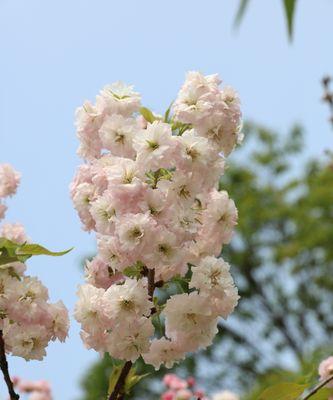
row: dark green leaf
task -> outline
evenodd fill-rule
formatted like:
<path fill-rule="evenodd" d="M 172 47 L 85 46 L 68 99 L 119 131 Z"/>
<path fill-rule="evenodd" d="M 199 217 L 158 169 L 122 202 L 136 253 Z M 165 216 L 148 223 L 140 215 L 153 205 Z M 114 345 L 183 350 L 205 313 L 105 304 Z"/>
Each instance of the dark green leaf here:
<path fill-rule="evenodd" d="M 2 255 L 1 253 L 0 258 L 0 266 L 6 265 L 12 263 L 20 261 L 18 258 L 19 257 L 11 257 L 7 255 Z"/>
<path fill-rule="evenodd" d="M 293 26 L 294 16 L 295 10 L 296 0 L 283 0 L 283 3 L 287 21 L 287 25 L 289 38 L 291 41 L 293 34 Z"/>
<path fill-rule="evenodd" d="M 249 3 L 249 0 L 240 0 L 239 6 L 238 9 L 234 22 L 234 27 L 238 27 L 240 24 L 242 20 L 246 10 Z"/>

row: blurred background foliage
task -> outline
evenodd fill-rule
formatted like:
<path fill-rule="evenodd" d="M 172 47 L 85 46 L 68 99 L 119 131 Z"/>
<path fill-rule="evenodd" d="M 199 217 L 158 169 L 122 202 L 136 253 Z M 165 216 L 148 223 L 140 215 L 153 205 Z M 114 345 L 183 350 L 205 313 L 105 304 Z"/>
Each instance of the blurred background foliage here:
<path fill-rule="evenodd" d="M 189 357 L 173 370 L 182 376 L 192 375 L 198 378 L 199 385 L 211 393 L 219 389 L 231 389 L 243 394 L 246 400 L 255 400 L 263 388 L 282 381 L 296 381 L 312 383 L 317 379 L 317 367 L 320 360 L 329 354 L 328 346 L 333 323 L 331 308 L 333 297 L 333 226 L 332 222 L 333 210 L 333 162 L 329 157 L 304 162 L 302 129 L 298 126 L 293 127 L 288 135 L 281 135 L 255 123 L 248 123 L 244 126 L 245 142 L 234 154 L 227 166 L 227 172 L 221 179 L 220 188 L 227 190 L 235 201 L 239 211 L 239 222 L 234 240 L 222 250 L 223 258 L 231 264 L 234 277 L 240 292 L 241 300 L 233 315 L 227 321 L 221 320 L 219 333 L 214 342 L 214 346 Z M 84 400 L 104 400 L 113 361 L 108 356 L 86 371 L 82 381 Z M 166 372 L 165 368 L 156 373 L 139 360 L 138 373 L 153 373 L 138 384 L 130 397 L 136 399 L 157 399 L 161 392 L 160 379 Z"/>

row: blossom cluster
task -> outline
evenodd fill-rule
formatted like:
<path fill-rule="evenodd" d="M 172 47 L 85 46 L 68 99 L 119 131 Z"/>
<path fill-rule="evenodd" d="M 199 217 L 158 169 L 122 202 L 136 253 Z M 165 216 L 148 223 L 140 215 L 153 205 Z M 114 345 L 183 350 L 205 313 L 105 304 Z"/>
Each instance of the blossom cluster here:
<path fill-rule="evenodd" d="M 64 341 L 67 335 L 69 323 L 68 314 L 64 304 L 60 301 L 54 304 L 50 303 L 47 288 L 35 277 L 26 275 L 26 265 L 22 262 L 9 262 L 2 265 L 0 271 L 0 329 L 3 335 L 6 352 L 16 356 L 22 357 L 27 360 L 35 359 L 40 360 L 47 354 L 45 350 L 50 340 L 57 340 Z M 18 185 L 18 174 L 8 165 L 0 165 L 0 195 L 7 196 L 14 194 Z M 19 224 L 4 223 L 0 228 L 0 237 L 11 241 L 17 244 L 23 244 L 29 242 L 23 226 Z"/>
<path fill-rule="evenodd" d="M 329 356 L 329 357 L 321 361 L 318 368 L 318 373 L 320 378 L 320 382 L 327 379 L 333 375 L 333 356 Z M 332 389 L 333 387 L 333 379 L 326 384 L 326 387 Z M 328 400 L 333 400 L 333 396 L 330 396 Z"/>
<path fill-rule="evenodd" d="M 196 389 L 196 382 L 194 378 L 190 377 L 185 380 L 181 378 L 174 374 L 166 374 L 163 379 L 163 382 L 167 390 L 161 395 L 161 400 L 239 400 L 239 396 L 230 391 L 222 391 L 215 394 L 211 397 L 205 394 L 204 391 Z"/>
<path fill-rule="evenodd" d="M 12 381 L 13 381 L 14 386 L 20 394 L 28 394 L 28 400 L 52 400 L 52 396 L 51 387 L 48 381 L 43 380 L 35 381 L 24 380 L 18 377 L 14 377 Z"/>
<path fill-rule="evenodd" d="M 179 377 L 175 374 L 166 374 L 163 378 L 163 382 L 167 390 L 162 394 L 161 399 L 162 400 L 210 400 L 205 395 L 205 393 L 201 390 L 196 390 L 196 382 L 194 378 L 190 377 L 185 380 Z"/>
<path fill-rule="evenodd" d="M 141 97 L 134 89 L 119 82 L 105 87 L 96 98 L 96 103 L 85 102 L 77 111 L 76 118 L 77 135 L 80 142 L 78 153 L 85 161 L 79 168 L 70 187 L 71 197 L 85 230 L 96 232 L 98 253 L 86 266 L 86 283 L 79 287 L 75 316 L 82 326 L 81 336 L 86 346 L 102 353 L 107 351 L 112 357 L 133 362 L 140 356 L 157 369 L 163 364 L 169 367 L 184 358 L 185 354 L 210 345 L 217 331 L 218 317 L 227 318 L 237 304 L 238 294 L 229 270 L 229 265 L 219 256 L 223 245 L 230 242 L 237 219 L 237 209 L 227 192 L 218 190 L 219 178 L 224 172 L 226 158 L 241 138 L 240 130 L 241 116 L 238 97 L 231 88 L 221 88 L 217 75 L 204 76 L 197 72 L 190 72 L 173 105 L 162 117 L 141 106 Z M 163 305 L 154 297 L 176 279 L 184 279 L 187 292 L 172 294 Z M 157 319 L 164 325 L 164 333 L 157 333 L 154 325 Z"/>
<path fill-rule="evenodd" d="M 0 164 L 0 221 L 5 217 L 5 213 L 8 207 L 3 203 L 5 199 L 15 194 L 20 181 L 20 174 L 12 168 L 12 166 L 8 164 Z"/>

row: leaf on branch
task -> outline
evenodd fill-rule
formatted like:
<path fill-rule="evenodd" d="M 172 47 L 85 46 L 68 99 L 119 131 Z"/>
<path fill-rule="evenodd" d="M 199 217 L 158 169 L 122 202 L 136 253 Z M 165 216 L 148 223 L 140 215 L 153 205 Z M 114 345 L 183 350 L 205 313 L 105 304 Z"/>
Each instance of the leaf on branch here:
<path fill-rule="evenodd" d="M 174 102 L 172 102 L 166 111 L 164 115 L 164 121 L 165 123 L 169 123 L 170 121 L 170 114 L 173 103 Z"/>
<path fill-rule="evenodd" d="M 287 21 L 287 25 L 288 31 L 289 40 L 292 40 L 293 32 L 294 13 L 295 13 L 296 0 L 283 0 L 283 3 Z"/>
<path fill-rule="evenodd" d="M 144 118 L 147 122 L 152 123 L 157 119 L 152 112 L 152 111 L 145 107 L 141 107 L 139 111 L 140 111 L 140 113 Z"/>
<path fill-rule="evenodd" d="M 241 0 L 239 4 L 238 10 L 234 21 L 234 27 L 237 28 L 238 28 L 242 20 L 246 10 L 249 3 L 249 0 Z"/>
<path fill-rule="evenodd" d="M 133 387 L 143 379 L 146 377 L 147 377 L 151 374 L 149 373 L 138 375 L 136 373 L 136 369 L 134 368 L 132 368 L 127 377 L 125 383 L 125 393 L 129 394 Z"/>
<path fill-rule="evenodd" d="M 21 246 L 20 246 L 16 252 L 17 255 L 27 255 L 31 256 L 36 255 L 60 256 L 64 255 L 70 252 L 73 248 L 68 249 L 64 251 L 56 252 L 51 251 L 40 245 L 36 244 L 25 244 Z"/>
<path fill-rule="evenodd" d="M 174 169 L 170 168 L 171 169 L 162 168 L 157 169 L 159 170 L 154 171 L 150 171 L 146 173 L 146 178 L 147 176 L 146 183 L 148 184 L 154 189 L 158 188 L 157 187 L 158 182 L 162 180 L 172 180 Z"/>
<path fill-rule="evenodd" d="M 138 279 L 142 277 L 142 276 L 144 265 L 142 262 L 139 261 L 134 264 L 125 268 L 125 269 L 123 272 L 124 275 L 128 277 Z"/>
<path fill-rule="evenodd" d="M 258 400 L 297 400 L 298 398 L 304 391 L 307 387 L 307 385 L 303 385 L 292 383 L 285 382 L 287 383 L 280 383 L 272 386 L 264 390 L 259 397 Z"/>
<path fill-rule="evenodd" d="M 175 132 L 178 136 L 182 136 L 183 133 L 192 128 L 192 126 L 191 124 L 187 124 L 177 121 L 173 121 L 171 127 L 173 132 Z"/>
<path fill-rule="evenodd" d="M 108 393 L 108 398 L 114 390 L 115 387 L 122 370 L 123 366 L 124 365 L 115 365 L 112 369 L 112 371 L 109 378 Z"/>
<path fill-rule="evenodd" d="M 60 256 L 66 254 L 72 250 L 72 248 L 64 251 L 58 252 L 53 252 L 40 245 L 36 244 L 26 244 L 28 243 L 20 244 L 16 243 L 8 239 L 2 237 L 0 240 L 0 266 L 9 264 L 15 262 L 24 262 L 31 257 L 37 255 Z"/>
<path fill-rule="evenodd" d="M 326 400 L 328 399 L 331 394 L 332 396 L 332 390 L 324 388 L 322 388 L 316 393 L 311 396 L 311 400 Z"/>

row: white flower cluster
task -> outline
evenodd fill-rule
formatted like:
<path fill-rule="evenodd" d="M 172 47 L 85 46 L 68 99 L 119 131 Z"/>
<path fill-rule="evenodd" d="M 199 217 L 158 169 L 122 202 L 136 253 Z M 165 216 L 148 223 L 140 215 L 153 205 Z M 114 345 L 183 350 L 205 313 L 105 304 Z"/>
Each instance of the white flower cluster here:
<path fill-rule="evenodd" d="M 133 361 L 142 356 L 146 362 L 158 368 L 163 364 L 170 367 L 187 353 L 210 345 L 217 331 L 217 321 L 220 316 L 227 318 L 237 304 L 238 294 L 229 271 L 229 265 L 219 257 L 222 246 L 230 241 L 237 218 L 236 207 L 226 191 L 218 191 L 218 181 L 224 171 L 225 159 L 240 138 L 239 130 L 241 119 L 238 97 L 232 89 L 219 87 L 220 81 L 216 75 L 204 76 L 197 72 L 190 72 L 172 108 L 163 117 L 155 115 L 145 108 L 141 108 L 140 97 L 131 87 L 118 83 L 105 87 L 97 97 L 95 106 L 87 101 L 77 112 L 77 133 L 80 141 L 79 154 L 86 161 L 79 169 L 70 187 L 73 202 L 85 229 L 97 231 L 98 254 L 86 267 L 86 283 L 79 288 L 75 316 L 82 326 L 82 338 L 86 346 L 120 359 Z M 167 283 L 180 278 L 187 280 L 188 292 L 173 295 L 163 304 L 154 301 L 154 288 L 163 291 Z M 152 322 L 159 318 L 164 322 L 165 330 L 163 335 L 156 333 Z"/>
<path fill-rule="evenodd" d="M 68 314 L 64 304 L 60 301 L 54 304 L 49 303 L 48 290 L 37 278 L 25 275 L 26 265 L 20 262 L 9 262 L 1 265 L 0 272 L 0 330 L 2 331 L 6 352 L 30 360 L 34 359 L 41 360 L 46 354 L 45 350 L 50 340 L 57 340 L 64 341 L 67 335 L 69 324 Z M 6 197 L 15 193 L 19 182 L 19 175 L 8 164 L 0 165 L 0 196 Z M 29 241 L 21 224 L 12 224 L 6 223 L 0 229 L 0 237 L 11 241 L 17 244 L 23 244 Z"/>
<path fill-rule="evenodd" d="M 5 213 L 8 207 L 4 204 L 4 199 L 11 196 L 15 194 L 20 181 L 20 174 L 16 171 L 8 164 L 0 164 L 0 221 L 5 217 Z"/>

